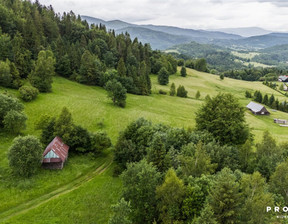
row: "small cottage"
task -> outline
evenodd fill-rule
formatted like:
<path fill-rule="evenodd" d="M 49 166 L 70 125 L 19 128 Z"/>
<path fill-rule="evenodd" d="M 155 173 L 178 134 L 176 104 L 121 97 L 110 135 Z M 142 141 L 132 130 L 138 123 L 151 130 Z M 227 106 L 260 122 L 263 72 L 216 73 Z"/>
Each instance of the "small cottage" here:
<path fill-rule="evenodd" d="M 278 77 L 278 81 L 283 82 L 288 82 L 288 76 L 282 76 L 284 75 Z"/>
<path fill-rule="evenodd" d="M 254 114 L 257 115 L 268 115 L 270 114 L 268 110 L 262 105 L 251 101 L 246 107 Z"/>
<path fill-rule="evenodd" d="M 56 136 L 46 148 L 43 154 L 43 158 L 42 163 L 43 168 L 52 169 L 62 169 L 64 164 L 68 157 L 68 154 L 69 146 L 63 143 L 62 139 L 60 137 Z"/>

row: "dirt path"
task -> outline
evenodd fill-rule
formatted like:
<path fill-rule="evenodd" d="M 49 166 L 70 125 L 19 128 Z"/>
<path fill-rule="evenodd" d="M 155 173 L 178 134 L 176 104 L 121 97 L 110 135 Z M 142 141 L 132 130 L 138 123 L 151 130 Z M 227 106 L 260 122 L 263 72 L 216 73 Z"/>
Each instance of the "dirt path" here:
<path fill-rule="evenodd" d="M 105 162 L 95 170 L 77 178 L 69 183 L 53 191 L 36 198 L 9 209 L 1 213 L 0 214 L 0 223 L 13 217 L 27 212 L 32 209 L 39 207 L 39 206 L 48 202 L 63 195 L 75 190 L 81 186 L 82 185 L 88 182 L 105 171 L 108 167 L 109 168 L 112 163 L 112 162 L 111 158 L 109 160 Z"/>

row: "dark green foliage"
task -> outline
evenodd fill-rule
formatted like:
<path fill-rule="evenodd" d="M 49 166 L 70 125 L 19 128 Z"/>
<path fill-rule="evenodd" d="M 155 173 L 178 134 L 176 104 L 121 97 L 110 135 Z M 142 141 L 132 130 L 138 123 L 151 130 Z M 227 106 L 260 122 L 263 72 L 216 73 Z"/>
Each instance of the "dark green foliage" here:
<path fill-rule="evenodd" d="M 165 91 L 160 89 L 159 92 L 159 94 L 166 95 L 168 93 Z"/>
<path fill-rule="evenodd" d="M 19 73 L 14 63 L 10 62 L 7 58 L 6 61 L 0 61 L 0 86 L 8 87 L 17 89 L 22 84 L 20 78 Z"/>
<path fill-rule="evenodd" d="M 206 99 L 204 104 L 196 114 L 196 124 L 197 130 L 206 130 L 213 134 L 214 138 L 222 144 L 242 144 L 248 139 L 249 135 L 249 130 L 247 125 L 245 121 L 244 112 L 244 108 L 240 106 L 239 101 L 230 94 L 220 94 L 211 99 Z"/>
<path fill-rule="evenodd" d="M 252 95 L 250 91 L 246 90 L 245 93 L 245 97 L 248 98 L 252 98 Z"/>
<path fill-rule="evenodd" d="M 271 218 L 271 214 L 267 213 L 265 210 L 266 206 L 273 206 L 274 204 L 273 195 L 268 192 L 268 186 L 266 183 L 265 178 L 263 178 L 259 172 L 255 172 L 252 174 L 245 174 L 241 177 L 240 184 L 242 195 L 245 201 L 240 212 L 241 221 L 244 223 L 258 224 L 259 223 L 267 223 L 267 224 L 272 222 Z"/>
<path fill-rule="evenodd" d="M 177 94 L 175 94 L 179 97 L 187 98 L 188 91 L 186 91 L 184 86 L 180 85 L 179 86 L 177 89 Z"/>
<path fill-rule="evenodd" d="M 131 211 L 131 207 L 130 202 L 126 202 L 124 198 L 121 198 L 119 202 L 116 204 L 111 206 L 112 210 L 113 210 L 113 214 L 110 219 L 109 218 L 108 224 L 132 224 L 132 222 L 130 219 Z"/>
<path fill-rule="evenodd" d="M 108 136 L 105 132 L 98 132 L 94 133 L 91 133 L 90 136 L 90 148 L 86 151 L 93 152 L 95 154 L 99 154 L 101 152 L 105 149 L 110 147 L 112 145 L 111 142 L 110 138 Z"/>
<path fill-rule="evenodd" d="M 184 175 L 188 176 L 199 177 L 202 175 L 206 175 L 213 174 L 217 165 L 218 164 L 212 164 L 209 155 L 205 150 L 201 141 L 200 140 L 195 148 L 195 149 L 190 150 L 186 148 L 186 149 L 183 150 L 190 151 L 189 155 L 185 155 L 185 152 L 182 152 L 182 155 L 178 156 L 181 163 L 181 169 Z M 191 151 L 195 151 L 192 154 Z M 188 144 L 186 147 L 189 146 Z"/>
<path fill-rule="evenodd" d="M 26 128 L 26 123 L 27 117 L 23 112 L 19 112 L 14 110 L 9 110 L 4 117 L 3 121 L 4 127 L 6 131 L 14 134 L 18 134 L 23 130 Z"/>
<path fill-rule="evenodd" d="M 60 75 L 64 77 L 68 78 L 72 75 L 71 64 L 68 54 L 66 54 L 58 60 L 57 61 L 55 67 L 55 72 Z"/>
<path fill-rule="evenodd" d="M 203 209 L 206 198 L 208 196 L 209 190 L 212 183 L 211 178 L 212 177 L 203 175 L 199 178 L 189 177 L 188 184 L 186 188 L 185 194 L 183 202 L 181 209 L 182 213 L 186 218 L 186 219 L 191 220 L 196 216 L 200 216 L 200 211 Z"/>
<path fill-rule="evenodd" d="M 224 75 L 222 74 L 220 74 L 220 79 L 223 80 L 224 80 Z"/>
<path fill-rule="evenodd" d="M 126 75 L 126 68 L 123 57 L 121 58 L 120 59 L 118 63 L 117 70 L 120 77 L 125 77 Z"/>
<path fill-rule="evenodd" d="M 275 98 L 273 94 L 272 94 L 270 98 L 269 99 L 268 105 L 272 107 L 273 107 L 274 101 L 275 103 Z"/>
<path fill-rule="evenodd" d="M 8 154 L 9 165 L 11 168 L 14 174 L 15 174 L 22 177 L 28 177 L 36 173 L 37 172 L 37 168 L 41 166 L 41 162 L 43 150 L 42 146 L 40 142 L 36 137 L 32 136 L 26 136 L 24 137 L 18 137 L 13 140 L 13 144 L 12 145 L 9 149 Z"/>
<path fill-rule="evenodd" d="M 160 219 L 164 223 L 172 223 L 181 219 L 181 205 L 183 201 L 185 193 L 185 188 L 184 184 L 182 180 L 178 178 L 174 170 L 173 169 L 169 169 L 166 174 L 165 177 L 163 184 L 157 187 L 156 192 L 156 196 L 159 201 L 158 202 L 158 208 L 160 212 Z"/>
<path fill-rule="evenodd" d="M 181 72 L 180 73 L 182 77 L 186 77 L 187 76 L 186 67 L 184 66 L 181 67 Z"/>
<path fill-rule="evenodd" d="M 268 105 L 268 95 L 266 93 L 265 95 L 262 102 L 264 105 Z"/>
<path fill-rule="evenodd" d="M 20 98 L 25 101 L 28 102 L 33 100 L 37 98 L 39 91 L 38 89 L 31 86 L 23 86 L 19 88 Z"/>
<path fill-rule="evenodd" d="M 153 136 L 156 131 L 153 127 L 151 123 L 143 118 L 139 118 L 139 119 L 129 124 L 124 131 L 125 132 L 120 133 L 119 137 L 116 144 L 115 149 L 114 159 L 121 167 L 126 168 L 126 163 L 133 162 L 137 162 L 141 160 L 146 154 L 146 148 L 148 148 Z"/>
<path fill-rule="evenodd" d="M 169 74 L 167 70 L 165 69 L 167 68 L 162 67 L 158 73 L 158 83 L 161 85 L 167 85 L 169 82 Z"/>
<path fill-rule="evenodd" d="M 153 140 L 150 147 L 147 150 L 147 162 L 151 162 L 156 168 L 157 166 L 158 171 L 163 172 L 169 167 L 169 162 L 167 158 L 166 157 L 166 149 L 165 145 L 166 139 L 166 134 L 156 133 L 153 138 Z"/>
<path fill-rule="evenodd" d="M 55 61 L 54 56 L 52 51 L 48 50 L 46 51 L 40 51 L 36 62 L 35 68 L 32 72 L 29 77 L 29 79 L 32 85 L 37 88 L 40 92 L 50 92 L 52 88 L 52 81 L 53 83 L 52 77 L 54 74 L 55 66 L 54 68 Z"/>
<path fill-rule="evenodd" d="M 130 201 L 132 210 L 131 215 L 133 223 L 137 223 L 141 224 L 152 223 L 155 218 L 157 221 L 157 214 L 156 207 L 157 203 L 156 196 L 156 188 L 160 181 L 160 173 L 153 167 L 151 163 L 147 163 L 146 160 L 143 160 L 138 163 L 132 163 L 128 165 L 127 170 L 125 170 L 121 176 L 123 183 L 122 195 L 126 201 Z"/>
<path fill-rule="evenodd" d="M 279 194 L 282 196 L 286 203 L 288 202 L 287 187 L 288 179 L 287 175 L 288 167 L 288 162 L 286 159 L 286 161 L 281 163 L 277 166 L 275 171 L 272 175 L 270 180 L 270 184 L 271 192 L 276 193 L 274 194 Z"/>
<path fill-rule="evenodd" d="M 262 93 L 261 92 L 256 90 L 254 94 L 254 100 L 259 103 L 262 103 L 263 97 L 262 98 Z"/>
<path fill-rule="evenodd" d="M 22 112 L 24 108 L 23 104 L 20 103 L 18 99 L 7 96 L 3 94 L 0 94 L 0 128 L 3 128 L 4 126 L 4 122 L 3 122 L 5 117 L 9 111 L 15 111 L 21 113 L 23 113 Z"/>
<path fill-rule="evenodd" d="M 206 60 L 203 58 L 199 58 L 201 59 L 197 59 L 195 62 L 195 66 L 194 64 L 196 70 L 204 72 L 207 72 L 208 71 L 207 64 Z"/>
<path fill-rule="evenodd" d="M 210 224 L 218 224 L 214 215 L 214 213 L 210 205 L 209 204 L 205 206 L 202 210 L 200 216 L 196 219 L 195 220 L 193 223 L 194 224 L 201 224 L 205 223 Z"/>
<path fill-rule="evenodd" d="M 271 175 L 275 170 L 277 163 L 283 160 L 282 153 L 277 146 L 275 139 L 274 139 L 268 131 L 264 131 L 262 142 L 256 145 L 256 162 L 257 160 L 256 166 L 256 170 L 258 170 L 264 177 L 269 178 Z"/>
<path fill-rule="evenodd" d="M 121 107 L 125 107 L 126 103 L 126 90 L 122 85 L 122 84 L 114 79 L 112 80 L 110 80 L 106 83 L 105 88 L 107 91 L 108 97 L 112 99 L 114 105 L 120 106 Z"/>
<path fill-rule="evenodd" d="M 55 124 L 54 132 L 54 136 L 58 136 L 62 138 L 64 142 L 68 142 L 71 136 L 71 134 L 73 127 L 73 123 L 72 116 L 68 109 L 65 107 L 63 107 L 63 108 L 60 115 L 56 121 Z"/>
<path fill-rule="evenodd" d="M 47 145 L 53 140 L 55 136 L 54 136 L 56 120 L 56 117 L 52 117 L 46 114 L 44 114 L 36 124 L 35 127 L 36 130 L 42 130 L 40 140 L 43 144 L 43 145 Z"/>
<path fill-rule="evenodd" d="M 238 182 L 236 182 L 236 178 L 233 172 L 229 168 L 225 168 L 220 172 L 218 173 L 212 186 L 208 198 L 208 203 L 214 213 L 214 216 L 219 223 L 235 223 L 237 219 L 238 214 L 241 203 L 241 194 L 239 193 L 240 187 Z"/>
<path fill-rule="evenodd" d="M 100 80 L 104 73 L 106 69 L 104 64 L 99 60 L 97 56 L 93 55 L 90 51 L 86 50 L 83 54 L 81 58 L 81 66 L 79 70 L 79 76 L 76 77 L 76 81 L 80 82 L 81 83 L 92 85 L 100 85 Z"/>
<path fill-rule="evenodd" d="M 172 83 L 170 89 L 170 96 L 175 96 L 176 94 L 176 88 L 174 83 Z"/>

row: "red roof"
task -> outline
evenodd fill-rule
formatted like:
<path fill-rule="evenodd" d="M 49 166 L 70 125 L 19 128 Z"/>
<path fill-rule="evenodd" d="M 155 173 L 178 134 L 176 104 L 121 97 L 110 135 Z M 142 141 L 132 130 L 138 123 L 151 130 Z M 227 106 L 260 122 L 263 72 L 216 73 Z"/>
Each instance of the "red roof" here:
<path fill-rule="evenodd" d="M 68 155 L 69 146 L 65 144 L 64 143 L 60 137 L 56 136 L 46 148 L 43 154 L 43 157 L 52 150 L 60 158 L 53 158 L 49 159 L 45 158 L 44 157 L 43 162 L 63 162 L 67 159 Z"/>

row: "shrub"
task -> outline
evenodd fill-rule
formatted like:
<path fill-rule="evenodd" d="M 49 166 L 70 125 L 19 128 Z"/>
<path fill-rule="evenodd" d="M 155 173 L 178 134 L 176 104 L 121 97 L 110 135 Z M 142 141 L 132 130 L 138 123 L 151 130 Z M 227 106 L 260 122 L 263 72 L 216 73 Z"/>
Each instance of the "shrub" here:
<path fill-rule="evenodd" d="M 20 131 L 26 128 L 26 124 L 25 123 L 27 119 L 27 117 L 24 113 L 13 110 L 10 110 L 5 116 L 3 121 L 4 125 L 4 128 L 9 132 L 15 134 L 20 133 Z"/>
<path fill-rule="evenodd" d="M 159 90 L 159 94 L 166 95 L 167 93 L 167 92 L 161 89 Z"/>
<path fill-rule="evenodd" d="M 25 101 L 28 102 L 33 100 L 36 99 L 37 95 L 39 94 L 39 90 L 37 88 L 29 86 L 23 86 L 19 88 L 20 98 Z"/>

